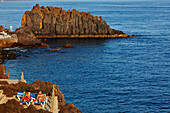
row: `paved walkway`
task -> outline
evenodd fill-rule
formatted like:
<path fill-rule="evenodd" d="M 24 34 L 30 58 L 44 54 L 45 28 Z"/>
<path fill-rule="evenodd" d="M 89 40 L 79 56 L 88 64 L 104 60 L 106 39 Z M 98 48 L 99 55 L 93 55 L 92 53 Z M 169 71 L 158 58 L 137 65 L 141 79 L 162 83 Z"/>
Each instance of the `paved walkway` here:
<path fill-rule="evenodd" d="M 10 84 L 15 84 L 20 82 L 20 80 L 14 79 L 0 79 L 0 81 L 6 81 Z M 25 82 L 26 82 L 26 81 L 25 80 Z"/>

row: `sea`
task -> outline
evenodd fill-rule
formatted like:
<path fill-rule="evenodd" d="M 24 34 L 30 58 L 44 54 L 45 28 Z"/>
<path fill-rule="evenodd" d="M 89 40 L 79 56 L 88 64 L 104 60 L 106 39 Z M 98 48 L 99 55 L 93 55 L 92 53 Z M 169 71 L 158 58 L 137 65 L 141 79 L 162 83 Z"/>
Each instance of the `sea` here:
<path fill-rule="evenodd" d="M 10 71 L 12 79 L 20 79 L 21 71 L 24 71 L 25 78 L 28 83 L 32 83 L 37 80 L 49 81 L 58 85 L 59 85 L 60 89 L 64 94 L 67 103 L 72 103 L 84 113 L 116 113 L 120 112 L 131 113 L 142 113 L 146 112 L 151 113 L 166 113 L 170 112 L 170 0 L 119 0 L 89 1 L 59 0 L 53 1 L 47 0 L 45 1 L 8 1 L 0 2 L 0 25 L 5 26 L 13 31 L 21 26 L 22 17 L 25 11 L 31 10 L 37 2 L 40 6 L 48 6 L 61 7 L 65 10 L 72 9 L 89 12 L 93 15 L 98 16 L 102 16 L 111 28 L 120 30 L 129 35 L 135 34 L 138 36 L 133 38 L 109 39 L 47 39 L 47 41 L 42 40 L 42 42 L 49 44 L 52 49 L 58 47 L 62 49 L 56 52 L 51 52 L 50 49 L 22 49 L 16 48 L 21 55 L 17 60 L 6 60 L 4 64 Z M 72 44 L 76 48 L 63 48 L 62 45 L 67 43 Z"/>

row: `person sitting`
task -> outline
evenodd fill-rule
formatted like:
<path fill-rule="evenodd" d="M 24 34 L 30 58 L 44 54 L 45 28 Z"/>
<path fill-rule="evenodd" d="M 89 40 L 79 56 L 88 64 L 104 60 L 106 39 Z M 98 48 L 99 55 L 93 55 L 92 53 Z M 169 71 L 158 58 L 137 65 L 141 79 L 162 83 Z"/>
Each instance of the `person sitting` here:
<path fill-rule="evenodd" d="M 39 94 L 37 96 L 37 101 L 40 103 L 45 100 L 45 97 L 43 93 L 42 95 L 42 91 L 39 91 Z"/>
<path fill-rule="evenodd" d="M 31 98 L 29 94 L 24 92 L 23 93 L 22 101 L 25 102 L 31 101 L 30 100 Z"/>

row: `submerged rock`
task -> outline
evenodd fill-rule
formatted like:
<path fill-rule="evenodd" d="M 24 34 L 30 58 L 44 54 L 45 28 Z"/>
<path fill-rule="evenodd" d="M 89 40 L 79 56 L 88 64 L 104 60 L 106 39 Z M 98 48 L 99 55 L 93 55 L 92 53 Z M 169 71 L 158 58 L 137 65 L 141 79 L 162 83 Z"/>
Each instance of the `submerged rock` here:
<path fill-rule="evenodd" d="M 12 52 L 8 50 L 1 50 L 0 53 L 0 63 L 3 63 L 5 59 L 12 60 L 17 59 L 18 56 L 21 56 L 21 54 L 19 54 Z"/>
<path fill-rule="evenodd" d="M 65 44 L 61 47 L 70 48 L 74 48 L 74 46 L 70 44 Z"/>
<path fill-rule="evenodd" d="M 51 49 L 52 53 L 53 52 L 60 50 L 62 48 L 54 48 L 56 49 Z"/>

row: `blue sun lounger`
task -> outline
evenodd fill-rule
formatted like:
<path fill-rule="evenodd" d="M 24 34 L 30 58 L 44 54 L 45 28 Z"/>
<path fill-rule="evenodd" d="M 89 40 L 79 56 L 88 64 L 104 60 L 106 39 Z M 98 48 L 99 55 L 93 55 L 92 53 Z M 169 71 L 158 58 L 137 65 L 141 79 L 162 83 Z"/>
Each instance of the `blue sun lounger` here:
<path fill-rule="evenodd" d="M 30 97 L 31 95 L 31 100 L 27 102 L 23 102 L 22 100 L 23 94 L 23 92 L 18 92 L 17 95 L 18 100 L 23 104 L 26 104 L 28 107 L 31 103 L 32 101 L 34 104 L 35 105 L 42 105 L 43 109 L 44 107 L 47 102 L 47 100 L 46 93 L 43 93 L 45 97 L 45 101 L 43 101 L 40 103 L 36 101 L 36 100 L 38 93 L 31 93 Z M 34 101 L 36 102 L 33 102 Z"/>
<path fill-rule="evenodd" d="M 27 102 L 23 102 L 23 100 L 22 102 L 23 92 L 18 92 L 17 95 L 18 100 L 23 104 L 26 104 L 28 107 L 30 104 L 31 100 Z"/>
<path fill-rule="evenodd" d="M 40 103 L 36 101 L 36 100 L 38 93 L 32 93 L 31 96 L 31 100 L 36 102 L 34 102 L 34 105 L 40 105 L 44 108 L 46 103 L 47 103 L 46 93 L 41 93 L 44 94 L 45 98 L 45 101 L 43 101 Z"/>

